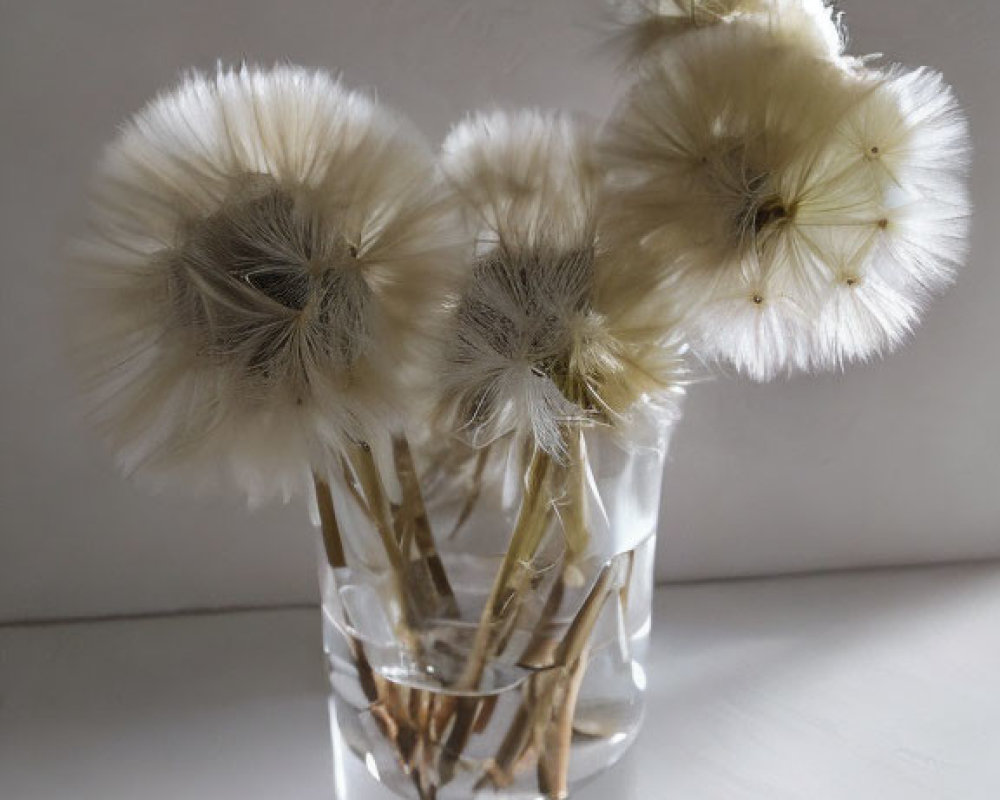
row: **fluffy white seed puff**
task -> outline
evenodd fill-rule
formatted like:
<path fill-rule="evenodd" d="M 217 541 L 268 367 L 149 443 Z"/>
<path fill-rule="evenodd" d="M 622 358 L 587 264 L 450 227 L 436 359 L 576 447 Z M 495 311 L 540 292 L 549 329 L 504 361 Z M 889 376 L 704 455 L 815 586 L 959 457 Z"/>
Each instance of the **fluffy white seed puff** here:
<path fill-rule="evenodd" d="M 646 300 L 638 302 L 634 285 L 624 278 L 633 248 L 616 253 L 604 249 L 598 235 L 601 176 L 591 129 L 565 115 L 525 111 L 478 115 L 457 126 L 444 143 L 442 166 L 463 206 L 476 243 L 467 280 L 447 344 L 441 386 L 450 425 L 467 433 L 476 445 L 510 433 L 527 436 L 556 457 L 563 453 L 565 423 L 585 420 L 623 426 L 633 405 L 642 398 L 655 398 L 669 414 L 676 411 L 682 365 L 669 315 Z"/>
<path fill-rule="evenodd" d="M 436 177 L 434 156 L 410 123 L 362 94 L 346 90 L 324 73 L 284 65 L 273 69 L 245 67 L 208 76 L 194 73 L 132 118 L 104 154 L 94 190 L 92 224 L 77 270 L 81 280 L 81 355 L 97 419 L 126 471 L 156 483 L 177 482 L 203 488 L 232 482 L 257 501 L 277 492 L 287 496 L 315 470 L 324 470 L 347 439 L 367 439 L 373 430 L 392 426 L 402 362 L 410 362 L 443 298 L 457 238 Z"/>
<path fill-rule="evenodd" d="M 872 356 L 898 344 L 913 325 L 928 294 L 948 283 L 963 256 L 968 206 L 963 183 L 967 160 L 967 129 L 950 90 L 932 71 L 850 71 L 787 45 L 763 27 L 730 25 L 714 27 L 683 38 L 651 60 L 607 129 L 603 148 L 611 171 L 610 236 L 641 243 L 657 264 L 658 274 L 687 312 L 686 326 L 694 350 L 706 359 L 727 362 L 756 379 L 766 380 L 795 368 L 825 369 Z"/>
<path fill-rule="evenodd" d="M 633 63 L 653 54 L 680 36 L 706 27 L 734 23 L 755 25 L 769 30 L 773 36 L 789 46 L 798 46 L 817 55 L 836 61 L 843 55 L 844 39 L 839 17 L 824 0 L 612 0 L 619 28 L 612 36 L 610 44 L 623 52 L 628 62 Z"/>

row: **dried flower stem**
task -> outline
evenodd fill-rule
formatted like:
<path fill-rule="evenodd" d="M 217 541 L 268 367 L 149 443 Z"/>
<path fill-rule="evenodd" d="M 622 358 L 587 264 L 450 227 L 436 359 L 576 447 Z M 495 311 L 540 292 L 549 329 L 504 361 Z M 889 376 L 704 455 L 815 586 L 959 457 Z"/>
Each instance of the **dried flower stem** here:
<path fill-rule="evenodd" d="M 527 761 L 526 756 L 538 746 L 537 735 L 542 709 L 551 709 L 551 701 L 559 679 L 559 670 L 552 669 L 539 672 L 525 682 L 522 702 L 496 754 L 487 764 L 484 776 L 477 782 L 477 789 L 482 790 L 491 785 L 496 788 L 503 788 L 512 784 L 515 780 L 519 765 Z"/>
<path fill-rule="evenodd" d="M 370 518 L 382 542 L 390 568 L 401 576 L 404 572 L 402 554 L 386 513 L 386 499 L 383 485 L 369 447 L 363 443 L 349 448 L 349 462 L 360 487 L 362 495 L 366 500 Z"/>
<path fill-rule="evenodd" d="M 566 585 L 564 574 L 560 574 L 553 584 L 539 618 L 535 633 L 519 659 L 519 664 L 527 668 L 542 669 L 553 665 L 556 651 L 558 646 L 558 638 L 553 637 L 552 622 L 561 605 L 565 593 Z"/>
<path fill-rule="evenodd" d="M 506 639 L 510 628 L 515 621 L 529 583 L 530 567 L 549 527 L 553 505 L 552 491 L 547 487 L 556 463 L 545 451 L 535 447 L 528 463 L 524 497 L 512 538 L 486 604 L 470 657 L 460 683 L 463 688 L 472 689 L 477 685 L 489 660 Z M 574 560 L 584 553 L 588 536 L 584 506 L 583 439 L 581 426 L 573 425 L 563 429 L 570 461 L 563 474 L 567 497 L 561 507 L 568 559 Z M 457 755 L 463 751 L 471 734 L 473 705 L 459 703 L 441 767 L 442 779 L 450 778 Z M 560 575 L 539 625 L 540 632 L 557 610 L 564 576 Z M 534 706 L 551 715 L 555 696 L 545 693 Z M 505 750 L 519 758 L 523 750 L 507 742 Z M 566 656 L 561 645 L 555 659 L 555 664 L 567 664 Z M 530 644 L 525 656 L 544 657 L 544 647 L 534 654 Z M 502 753 L 498 762 L 501 770 L 511 768 Z M 516 736 L 524 736 L 514 722 L 512 732 Z M 580 614 L 587 610 L 586 603 Z"/>
<path fill-rule="evenodd" d="M 585 446 L 582 429 L 578 428 L 566 437 L 569 453 L 566 468 L 566 495 L 564 501 L 557 507 L 563 519 L 563 527 L 567 549 L 566 560 L 570 565 L 583 557 L 589 544 L 589 529 L 586 523 L 585 488 L 586 479 Z"/>
<path fill-rule="evenodd" d="M 527 751 L 534 746 L 539 752 L 540 790 L 554 798 L 565 798 L 572 733 L 572 723 L 579 686 L 586 668 L 586 651 L 590 637 L 606 601 L 615 589 L 620 556 L 605 566 L 557 648 L 553 667 L 537 673 L 526 687 L 524 698 L 507 734 L 480 784 L 484 786 L 488 782 L 500 788 L 514 781 L 517 765 L 524 762 Z"/>
<path fill-rule="evenodd" d="M 570 566 L 584 555 L 589 544 L 589 530 L 586 518 L 586 450 L 583 425 L 579 424 L 564 426 L 563 437 L 567 454 L 567 463 L 565 469 L 565 497 L 558 507 L 563 520 L 564 535 L 567 548 L 567 562 Z M 578 379 L 568 378 L 564 391 L 567 399 L 576 404 L 586 407 L 587 392 Z M 577 374 L 577 370 L 571 370 L 570 375 Z"/>
<path fill-rule="evenodd" d="M 410 573 L 418 582 L 432 586 L 435 592 L 437 601 L 436 613 L 453 617 L 458 615 L 458 605 L 446 571 L 435 544 L 427 513 L 425 508 L 409 443 L 405 436 L 398 436 L 393 439 L 393 453 L 397 475 L 402 491 L 401 504 L 392 508 L 393 520 L 403 556 L 408 558 L 410 541 L 416 546 L 425 575 L 413 575 L 417 568 L 414 564 Z"/>
<path fill-rule="evenodd" d="M 328 562 L 332 569 L 338 569 L 346 566 L 346 561 L 342 537 L 336 517 L 329 483 L 317 474 L 313 473 L 314 488 L 321 525 L 322 537 Z"/>
<path fill-rule="evenodd" d="M 520 769 L 536 762 L 541 786 L 552 797 L 565 797 L 576 699 L 586 666 L 585 647 L 617 572 L 614 561 L 605 567 L 561 642 L 545 634 L 558 610 L 568 580 L 564 567 L 548 599 L 534 639 L 524 655 L 542 670 L 525 684 L 525 698 L 483 782 L 506 786 Z M 461 692 L 476 690 L 490 661 L 506 644 L 537 570 L 532 568 L 556 511 L 560 516 L 567 546 L 567 566 L 585 554 L 589 537 L 585 511 L 585 446 L 580 425 L 567 425 L 563 432 L 568 463 L 563 465 L 539 447 L 526 450 L 524 494 L 510 541 L 485 605 L 469 656 L 456 688 Z M 348 452 L 346 469 L 356 478 L 355 495 L 380 537 L 410 624 L 424 618 L 442 602 L 456 602 L 434 543 L 408 443 L 399 438 L 393 442 L 393 458 L 402 493 L 398 504 L 389 502 L 370 448 L 360 444 Z M 474 731 L 487 723 L 491 710 L 482 698 L 400 687 L 379 680 L 372 711 L 423 799 L 433 797 L 438 787 L 449 783 Z M 474 476 L 482 477 L 486 459 L 478 459 Z M 433 587 L 434 597 L 412 594 Z M 410 550 L 415 549 L 420 558 L 411 561 Z"/>
<path fill-rule="evenodd" d="M 542 449 L 535 449 L 528 466 L 524 497 L 512 537 L 486 603 L 469 662 L 459 684 L 462 688 L 471 689 L 477 685 L 496 641 L 502 638 L 502 626 L 497 625 L 515 617 L 519 604 L 519 594 L 527 568 L 533 559 L 548 527 L 551 502 L 546 482 L 552 463 L 551 457 Z"/>
<path fill-rule="evenodd" d="M 406 620 L 413 627 L 420 627 L 429 619 L 442 615 L 453 616 L 458 612 L 457 602 L 433 539 L 408 443 L 401 438 L 393 441 L 393 456 L 402 491 L 401 503 L 392 503 L 388 497 L 370 447 L 362 442 L 349 447 L 345 462 L 345 474 L 349 490 L 378 533 Z M 409 555 L 415 546 L 419 557 L 416 561 Z M 357 486 L 352 485 L 351 475 L 357 480 Z"/>
<path fill-rule="evenodd" d="M 458 691 L 471 691 L 477 687 L 498 643 L 506 638 L 507 630 L 516 618 L 527 566 L 532 561 L 548 527 L 550 503 L 549 493 L 545 487 L 551 463 L 551 457 L 540 448 L 535 448 L 528 466 L 525 490 L 515 529 L 483 611 L 467 664 L 457 683 Z M 443 751 L 439 771 L 442 784 L 451 780 L 457 760 L 465 748 L 472 731 L 479 704 L 464 697 L 442 703 L 438 711 L 439 727 L 444 728 L 444 721 L 454 715 L 454 722 Z"/>
<path fill-rule="evenodd" d="M 539 758 L 539 789 L 555 800 L 561 800 L 568 796 L 568 774 L 572 736 L 572 724 L 580 687 L 586 668 L 590 638 L 606 602 L 617 587 L 622 559 L 629 555 L 618 556 L 606 565 L 569 629 L 559 648 L 557 662 L 563 669 L 558 690 L 554 696 L 551 708 L 559 708 L 548 731 Z"/>
<path fill-rule="evenodd" d="M 488 724 L 494 699 L 460 695 L 477 688 L 491 659 L 505 646 L 536 571 L 531 569 L 557 510 L 567 539 L 567 562 L 584 554 L 589 534 L 586 530 L 584 464 L 585 453 L 581 428 L 574 425 L 564 429 L 569 464 L 561 465 L 538 447 L 526 454 L 524 494 L 511 539 L 483 611 L 468 660 L 452 694 L 397 685 L 373 675 L 366 690 L 374 716 L 422 799 L 434 798 L 439 788 L 450 782 L 473 734 Z M 566 798 L 576 701 L 586 669 L 589 640 L 608 597 L 625 590 L 621 579 L 631 573 L 632 554 L 624 554 L 605 565 L 564 635 L 556 638 L 550 628 L 568 584 L 565 565 L 548 598 L 535 635 L 521 662 L 540 670 L 525 682 L 523 700 L 504 738 L 479 783 L 479 787 L 511 785 L 522 770 L 536 766 L 540 790 L 551 798 Z M 402 442 L 394 442 L 394 459 L 402 490 L 399 505 L 389 504 L 370 448 L 358 445 L 348 456 L 350 473 L 357 477 L 356 496 L 379 533 L 400 592 L 414 588 L 409 578 L 417 573 L 427 586 L 435 586 L 431 565 L 440 562 L 425 515 L 409 450 Z M 411 563 L 406 555 L 413 546 L 421 558 Z M 364 652 L 355 652 L 363 681 Z M 563 492 L 556 506 L 556 485 Z M 415 600 L 401 595 L 404 606 Z"/>
<path fill-rule="evenodd" d="M 333 580 L 336 580 L 335 571 L 346 566 L 345 552 L 338 522 L 336 516 L 329 485 L 326 481 L 314 473 L 314 489 L 320 517 L 322 536 L 328 563 L 333 573 Z M 391 702 L 391 686 L 376 673 L 367 657 L 363 645 L 347 630 L 340 631 L 345 639 L 358 675 L 359 686 L 373 708 L 381 707 Z M 399 746 L 395 739 L 392 722 L 374 713 L 382 734 Z M 352 623 L 346 608 L 341 606 L 345 624 L 351 628 Z"/>
<path fill-rule="evenodd" d="M 626 610 L 629 606 L 629 597 L 632 580 L 634 574 L 636 557 L 635 550 L 630 550 L 627 555 L 627 562 L 625 568 L 625 574 L 619 590 L 619 595 L 621 607 Z"/>
<path fill-rule="evenodd" d="M 586 671 L 588 660 L 588 652 L 586 648 L 579 658 L 568 668 L 563 680 L 565 686 L 563 690 L 554 694 L 552 705 L 555 709 L 555 714 L 546 730 L 538 760 L 538 779 L 539 791 L 556 800 L 562 800 L 569 796 L 568 779 L 573 730 L 573 721 L 580 689 Z"/>
<path fill-rule="evenodd" d="M 329 484 L 314 473 L 314 486 L 317 504 L 319 510 L 322 536 L 328 563 L 333 573 L 333 580 L 336 581 L 336 570 L 347 566 L 343 542 L 333 503 Z M 368 659 L 362 644 L 347 630 L 341 631 L 345 638 L 358 674 L 359 684 L 368 700 L 373 703 L 384 703 L 391 689 L 388 683 L 375 672 Z M 352 628 L 352 623 L 346 608 L 341 606 L 345 624 Z"/>
<path fill-rule="evenodd" d="M 488 443 L 478 450 L 472 477 L 472 483 L 465 502 L 448 537 L 450 539 L 456 536 L 471 516 L 480 497 L 482 491 L 484 474 L 491 452 L 492 443 Z"/>

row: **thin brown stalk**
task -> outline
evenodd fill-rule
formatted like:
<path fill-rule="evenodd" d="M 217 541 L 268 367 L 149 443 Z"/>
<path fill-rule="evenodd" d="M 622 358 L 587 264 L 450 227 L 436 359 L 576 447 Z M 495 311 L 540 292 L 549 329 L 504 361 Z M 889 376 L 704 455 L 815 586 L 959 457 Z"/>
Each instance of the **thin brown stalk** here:
<path fill-rule="evenodd" d="M 532 748 L 535 731 L 538 726 L 539 708 L 551 708 L 551 695 L 555 690 L 558 680 L 558 670 L 546 670 L 533 675 L 524 682 L 522 701 L 495 755 L 485 766 L 483 776 L 476 785 L 476 790 L 482 790 L 491 785 L 495 788 L 503 788 L 512 784 L 516 778 L 517 766 L 526 752 Z"/>
<path fill-rule="evenodd" d="M 464 504 L 458 516 L 454 525 L 447 538 L 454 538 L 462 529 L 472 514 L 482 493 L 484 472 L 489 460 L 492 445 L 488 444 L 478 450 L 472 477 L 472 483 L 470 487 Z"/>
<path fill-rule="evenodd" d="M 563 521 L 563 528 L 567 549 L 567 563 L 571 565 L 579 561 L 585 554 L 589 545 L 589 528 L 586 516 L 586 473 L 587 469 L 583 431 L 578 425 L 565 435 L 568 453 L 568 462 L 565 468 L 565 495 L 558 508 Z"/>
<path fill-rule="evenodd" d="M 322 537 L 328 562 L 332 569 L 338 569 L 346 566 L 346 560 L 342 536 L 337 521 L 329 484 L 317 474 L 313 473 L 315 495 L 320 518 Z"/>
<path fill-rule="evenodd" d="M 477 687 L 499 641 L 505 638 L 507 625 L 516 619 L 521 581 L 516 578 L 534 556 L 547 528 L 549 502 L 545 484 L 551 460 L 542 450 L 536 449 L 528 469 L 527 483 L 518 517 L 512 537 L 484 608 L 467 663 L 455 687 L 460 691 L 471 691 Z M 477 706 L 465 697 L 443 701 L 439 708 L 440 727 L 444 727 L 444 720 L 454 714 L 453 726 L 443 749 L 439 769 L 442 785 L 451 780 L 459 756 L 463 752 L 472 733 Z"/>
<path fill-rule="evenodd" d="M 447 697 L 438 707 L 439 720 L 438 727 L 445 729 L 450 725 L 449 733 L 440 750 L 438 769 L 441 784 L 446 785 L 454 776 L 455 768 L 467 744 L 472 732 L 479 709 L 479 700 L 473 696 Z"/>
<path fill-rule="evenodd" d="M 497 707 L 498 699 L 498 695 L 491 695 L 483 699 L 475 719 L 473 727 L 473 733 L 481 733 L 485 731 L 490 722 Z"/>
<path fill-rule="evenodd" d="M 359 684 L 370 703 L 376 701 L 379 696 L 379 689 L 377 676 L 367 657 L 362 645 L 350 634 L 344 633 L 347 637 L 351 655 L 358 673 Z"/>
<path fill-rule="evenodd" d="M 358 677 L 359 684 L 369 703 L 368 709 L 382 734 L 394 747 L 401 763 L 409 766 L 418 796 L 424 800 L 435 800 L 437 791 L 420 760 L 427 752 L 425 735 L 430 704 L 430 693 L 420 689 L 404 687 L 391 683 L 376 673 L 368 659 L 363 646 L 348 630 L 343 630 Z M 346 566 L 346 558 L 329 486 L 326 481 L 314 475 L 314 484 L 327 560 L 332 570 Z M 369 505 L 353 485 L 349 475 L 345 473 L 345 478 L 361 508 L 378 528 L 378 522 Z M 371 474 L 358 476 L 360 483 L 368 489 L 375 489 L 370 484 Z M 369 495 L 374 503 L 378 503 L 381 494 L 376 490 Z M 345 624 L 350 628 L 351 622 L 346 609 L 342 609 Z"/>
<path fill-rule="evenodd" d="M 353 473 L 351 463 L 347 458 L 341 457 L 341 464 L 342 472 L 345 478 L 346 489 L 359 508 L 373 525 L 375 525 L 374 514 L 367 501 L 359 489 L 356 483 L 351 477 Z"/>
<path fill-rule="evenodd" d="M 564 800 L 568 795 L 568 776 L 572 738 L 573 723 L 580 686 L 585 672 L 590 638 L 607 600 L 615 590 L 614 582 L 617 576 L 620 557 L 616 557 L 604 569 L 569 628 L 557 654 L 557 663 L 566 666 L 565 683 L 557 694 L 559 709 L 547 734 L 539 760 L 539 789 L 553 800 Z"/>
<path fill-rule="evenodd" d="M 343 542 L 333 503 L 329 484 L 314 472 L 314 489 L 320 518 L 322 537 L 328 564 L 333 571 L 347 566 Z M 380 696 L 379 679 L 375 673 L 360 642 L 347 630 L 340 631 L 345 639 L 358 675 L 359 686 L 370 703 L 378 702 Z M 351 622 L 347 610 L 343 607 L 344 622 L 350 628 Z"/>
<path fill-rule="evenodd" d="M 512 537 L 484 608 L 466 668 L 458 682 L 458 688 L 462 691 L 476 689 L 491 654 L 492 647 L 498 636 L 497 624 L 513 615 L 517 591 L 515 578 L 533 558 L 548 526 L 549 499 L 544 487 L 551 460 L 543 450 L 536 450 L 529 466 L 524 496 Z"/>
<path fill-rule="evenodd" d="M 625 556 L 616 556 L 602 570 L 597 580 L 584 601 L 583 605 L 571 623 L 557 652 L 556 664 L 569 665 L 579 658 L 587 644 L 589 636 L 594 628 L 619 571 L 620 560 Z"/>
<path fill-rule="evenodd" d="M 533 636 L 519 660 L 519 664 L 529 668 L 540 669 L 553 665 L 555 653 L 558 646 L 558 639 L 554 637 L 551 628 L 552 622 L 562 603 L 565 592 L 565 581 L 562 572 L 554 583 L 540 615 L 539 621 Z"/>
<path fill-rule="evenodd" d="M 314 472 L 314 489 L 320 517 L 322 537 L 328 564 L 333 571 L 347 566 L 343 542 L 333 503 L 329 484 Z M 351 656 L 358 671 L 360 685 L 367 698 L 371 701 L 375 700 L 378 694 L 374 672 L 360 643 L 348 631 L 342 631 L 351 652 Z M 342 609 L 346 625 L 351 625 L 346 609 Z"/>
<path fill-rule="evenodd" d="M 610 568 L 605 568 L 561 642 L 554 638 L 547 629 L 562 602 L 567 568 L 583 556 L 590 542 L 585 510 L 586 484 L 583 430 L 575 426 L 565 432 L 569 462 L 562 473 L 565 495 L 558 507 L 567 548 L 566 563 L 546 601 L 535 635 L 522 656 L 521 662 L 538 667 L 555 667 L 547 691 L 532 699 L 533 708 L 520 710 L 495 759 L 493 774 L 513 779 L 511 772 L 524 757 L 533 740 L 529 732 L 541 730 L 541 741 L 537 741 L 539 780 L 559 798 L 566 789 L 575 699 L 584 668 L 575 654 L 576 642 L 582 639 L 584 646 L 596 620 L 592 611 L 595 597 L 603 599 Z"/>
<path fill-rule="evenodd" d="M 415 465 L 408 441 L 404 435 L 393 439 L 393 453 L 398 477 L 402 491 L 401 504 L 393 509 L 393 519 L 397 529 L 397 535 L 402 528 L 404 540 L 413 542 L 420 557 L 420 562 L 436 594 L 441 607 L 437 611 L 442 615 L 454 617 L 458 615 L 458 605 L 444 565 L 437 550 L 421 492 Z M 408 557 L 409 550 L 408 546 L 401 548 L 404 557 Z"/>
<path fill-rule="evenodd" d="M 624 612 L 627 612 L 629 605 L 629 597 L 633 574 L 635 568 L 636 554 L 635 550 L 630 550 L 627 555 L 627 563 L 625 573 L 619 593 L 621 606 Z"/>
<path fill-rule="evenodd" d="M 411 629 L 419 627 L 433 612 L 433 599 L 428 597 L 427 586 L 409 580 L 408 564 L 404 557 L 390 520 L 390 509 L 380 474 L 370 448 L 364 444 L 355 444 L 348 449 L 349 474 L 345 476 L 350 483 L 351 473 L 357 479 L 362 495 L 366 502 L 364 506 L 383 546 L 394 589 L 402 607 L 404 618 L 404 627 Z"/>
<path fill-rule="evenodd" d="M 561 692 L 557 692 L 553 705 L 557 708 L 554 717 L 546 730 L 538 764 L 539 790 L 553 800 L 563 800 L 569 796 L 568 780 L 573 731 L 573 723 L 580 689 L 587 666 L 587 649 L 568 669 L 568 672 L 560 683 L 566 683 Z"/>
<path fill-rule="evenodd" d="M 565 563 L 547 599 L 533 637 L 520 660 L 521 664 L 538 668 L 553 665 L 556 643 L 548 629 L 561 604 L 567 583 L 567 569 L 576 569 L 575 564 L 585 555 L 589 542 L 589 530 L 586 514 L 586 471 L 584 442 L 582 429 L 576 427 L 565 432 L 569 462 L 563 469 L 565 480 L 565 494 L 558 506 L 566 548 Z"/>
<path fill-rule="evenodd" d="M 524 498 L 510 543 L 492 589 L 484 618 L 496 621 L 510 615 L 516 605 L 513 601 L 517 599 L 518 590 L 525 574 L 530 572 L 530 567 L 549 527 L 550 517 L 551 497 L 546 485 L 552 461 L 549 455 L 540 450 L 535 453 L 529 466 Z"/>
<path fill-rule="evenodd" d="M 387 516 L 387 503 L 382 482 L 370 448 L 363 444 L 356 444 L 349 449 L 349 462 L 363 494 L 366 499 L 371 520 L 381 540 L 390 568 L 400 576 L 405 572 L 402 554 Z"/>
<path fill-rule="evenodd" d="M 592 633 L 605 602 L 613 590 L 617 559 L 604 567 L 557 649 L 553 667 L 538 674 L 534 679 L 540 682 L 543 691 L 526 695 L 497 754 L 493 759 L 487 778 L 493 780 L 492 776 L 507 776 L 504 780 L 513 781 L 517 763 L 524 763 L 524 756 L 529 745 L 538 745 L 539 760 L 546 759 L 546 766 L 539 765 L 539 776 L 548 782 L 545 786 L 558 788 L 565 784 L 569 761 L 575 700 L 564 721 L 561 715 L 566 705 L 577 664 L 582 661 Z M 534 742 L 533 732 L 544 731 L 542 742 Z M 581 681 L 584 667 L 579 667 Z M 548 731 L 553 724 L 557 732 Z"/>

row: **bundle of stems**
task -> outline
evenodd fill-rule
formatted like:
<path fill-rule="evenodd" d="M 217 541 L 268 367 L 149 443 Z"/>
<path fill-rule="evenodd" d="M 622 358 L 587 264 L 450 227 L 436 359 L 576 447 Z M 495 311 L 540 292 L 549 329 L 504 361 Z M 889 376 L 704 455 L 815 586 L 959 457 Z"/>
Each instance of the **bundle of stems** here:
<path fill-rule="evenodd" d="M 533 672 L 524 680 L 522 704 L 479 780 L 479 785 L 507 786 L 532 764 L 537 766 L 539 790 L 552 798 L 566 797 L 576 695 L 586 669 L 589 639 L 605 602 L 622 584 L 621 556 L 603 566 L 585 599 L 560 638 L 553 638 L 550 625 L 561 599 L 568 569 L 587 539 L 584 486 L 581 480 L 583 448 L 567 447 L 568 461 L 561 463 L 539 447 L 532 448 L 525 468 L 523 492 L 510 540 L 498 568 L 460 675 L 455 681 L 434 689 L 405 686 L 384 679 L 371 666 L 361 642 L 345 631 L 358 672 L 358 679 L 383 734 L 393 743 L 401 769 L 410 776 L 421 798 L 434 797 L 438 789 L 452 781 L 471 737 L 489 723 L 494 697 L 477 692 L 488 667 L 508 644 L 526 598 L 534 590 L 543 568 L 536 560 L 544 542 L 557 526 L 571 547 L 566 547 L 552 591 L 519 663 Z M 400 487 L 400 503 L 390 504 L 372 450 L 360 444 L 343 463 L 345 483 L 383 545 L 392 605 L 402 610 L 396 622 L 398 636 L 413 658 L 420 659 L 419 632 L 441 618 L 458 614 L 457 603 L 432 534 L 414 464 L 405 438 L 395 439 L 393 468 Z M 317 476 L 315 483 L 326 555 L 334 575 L 352 561 L 338 525 L 328 482 Z M 567 445 L 582 440 L 581 422 L 565 427 Z"/>
<path fill-rule="evenodd" d="M 343 472 L 341 479 L 379 539 L 401 612 L 409 628 L 416 628 L 422 620 L 437 616 L 454 616 L 458 611 L 456 599 L 434 541 L 407 439 L 401 436 L 393 439 L 394 470 L 403 492 L 399 502 L 391 502 L 370 447 L 365 444 L 354 444 L 341 461 Z M 348 565 L 345 547 L 336 516 L 328 478 L 314 473 L 314 486 L 324 545 L 330 566 L 335 569 Z"/>

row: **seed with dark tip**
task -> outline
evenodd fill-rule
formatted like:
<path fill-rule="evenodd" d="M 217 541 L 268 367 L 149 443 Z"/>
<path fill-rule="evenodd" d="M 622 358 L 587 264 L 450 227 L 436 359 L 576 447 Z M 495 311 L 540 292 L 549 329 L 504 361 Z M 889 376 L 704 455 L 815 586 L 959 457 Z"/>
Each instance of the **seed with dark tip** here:
<path fill-rule="evenodd" d="M 877 224 L 879 228 L 885 230 L 888 226 L 889 222 L 887 218 L 882 218 L 878 220 Z"/>
<path fill-rule="evenodd" d="M 753 303 L 759 305 L 763 303 L 764 299 L 762 295 L 758 294 L 754 294 L 751 299 Z"/>
<path fill-rule="evenodd" d="M 770 198 L 759 205 L 755 210 L 753 220 L 754 231 L 759 234 L 766 227 L 772 224 L 787 219 L 789 215 L 788 211 L 779 198 Z"/>

